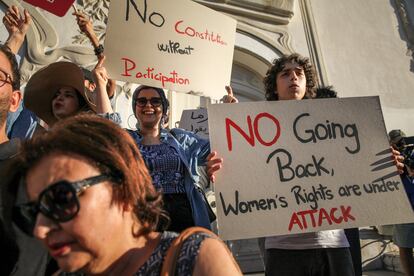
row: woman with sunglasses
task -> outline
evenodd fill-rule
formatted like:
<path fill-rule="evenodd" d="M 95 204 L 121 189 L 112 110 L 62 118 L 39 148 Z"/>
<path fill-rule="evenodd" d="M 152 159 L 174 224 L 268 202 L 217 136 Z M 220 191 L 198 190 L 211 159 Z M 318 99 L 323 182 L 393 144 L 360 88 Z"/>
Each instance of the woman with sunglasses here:
<path fill-rule="evenodd" d="M 135 142 L 127 133 L 110 121 L 93 115 L 78 115 L 59 122 L 46 134 L 25 142 L 23 146 L 22 153 L 15 165 L 15 180 L 23 176 L 29 202 L 15 208 L 14 219 L 18 226 L 41 241 L 55 260 L 63 272 L 76 272 L 88 275 L 159 275 L 165 254 L 176 234 L 169 232 L 154 232 L 159 220 L 163 217 L 161 196 L 155 189 Z M 204 234 L 195 234 L 185 240 L 177 262 L 177 275 L 240 275 L 236 264 L 223 243 Z"/>
<path fill-rule="evenodd" d="M 163 193 L 164 207 L 172 221 L 168 230 L 178 232 L 195 225 L 210 229 L 210 222 L 207 207 L 203 197 L 196 185 L 198 181 L 197 166 L 203 163 L 210 150 L 208 141 L 200 138 L 192 133 L 179 129 L 168 130 L 164 127 L 167 122 L 169 103 L 163 89 L 146 86 L 140 86 L 133 92 L 132 108 L 137 120 L 137 131 L 127 130 L 140 148 L 141 153 L 150 172 L 155 188 Z"/>
<path fill-rule="evenodd" d="M 138 146 L 152 177 L 153 183 L 157 190 L 162 192 L 163 196 L 164 206 L 171 220 L 168 230 L 179 232 L 191 226 L 199 226 L 210 229 L 210 221 L 214 220 L 214 214 L 209 207 L 204 195 L 198 186 L 199 178 L 197 167 L 203 165 L 210 151 L 209 141 L 198 136 L 191 132 L 176 128 L 169 130 L 165 128 L 168 118 L 169 102 L 163 89 L 159 88 L 141 85 L 134 92 L 132 98 L 132 110 L 137 120 L 137 130 L 128 130 Z M 105 68 L 100 66 L 93 71 L 97 83 L 96 94 L 98 113 L 113 113 L 106 91 L 106 85 L 109 78 Z M 230 102 L 235 98 L 230 95 L 224 100 Z"/>

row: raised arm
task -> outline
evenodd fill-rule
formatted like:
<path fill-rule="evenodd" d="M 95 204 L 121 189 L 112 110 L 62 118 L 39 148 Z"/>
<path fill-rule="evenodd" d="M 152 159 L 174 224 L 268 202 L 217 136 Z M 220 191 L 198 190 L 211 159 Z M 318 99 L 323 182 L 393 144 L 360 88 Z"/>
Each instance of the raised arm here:
<path fill-rule="evenodd" d="M 28 11 L 24 9 L 23 16 L 20 12 L 17 6 L 12 5 L 6 12 L 3 18 L 3 23 L 9 35 L 5 44 L 9 47 L 14 54 L 17 54 L 23 43 L 27 32 L 30 26 L 32 20 L 30 15 Z"/>
<path fill-rule="evenodd" d="M 221 100 L 224 103 L 237 103 L 239 102 L 237 98 L 234 96 L 233 91 L 231 86 L 225 86 L 225 87 L 227 94 L 228 95 L 224 95 Z"/>
<path fill-rule="evenodd" d="M 97 114 L 104 113 L 114 113 L 108 95 L 107 90 L 107 86 L 109 79 L 107 71 L 103 65 L 106 56 L 102 56 L 99 60 L 96 66 L 92 72 L 94 80 L 96 84 L 96 88 L 94 93 L 96 93 L 95 102 L 97 109 Z"/>
<path fill-rule="evenodd" d="M 102 46 L 100 45 L 99 40 L 94 31 L 92 22 L 89 18 L 88 16 L 81 12 L 77 11 L 72 14 L 76 17 L 77 23 L 81 31 L 82 32 L 88 37 L 92 45 L 95 50 L 95 53 L 100 59 L 103 55 L 103 48 L 101 49 Z"/>
<path fill-rule="evenodd" d="M 89 18 L 88 16 L 81 12 L 77 11 L 72 14 L 76 17 L 76 18 L 79 28 L 89 39 L 94 49 L 96 56 L 100 59 L 104 58 L 103 47 L 99 42 L 99 40 L 94 31 L 92 22 Z M 114 96 L 116 88 L 116 81 L 112 79 L 108 79 L 106 89 L 108 97 L 111 98 Z"/>

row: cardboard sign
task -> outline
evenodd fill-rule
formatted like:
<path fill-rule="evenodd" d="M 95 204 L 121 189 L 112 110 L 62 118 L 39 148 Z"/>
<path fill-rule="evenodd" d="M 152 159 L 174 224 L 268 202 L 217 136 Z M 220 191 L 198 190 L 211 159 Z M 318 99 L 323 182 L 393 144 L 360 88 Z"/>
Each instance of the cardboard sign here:
<path fill-rule="evenodd" d="M 215 99 L 221 98 L 224 86 L 230 84 L 231 71 L 235 39 L 236 21 L 201 5 L 188 0 L 176 0 L 172 1 L 158 0 L 129 0 L 125 1 L 113 2 L 110 7 L 105 43 L 106 66 L 109 73 L 112 78 L 119 80 L 186 92 L 193 91 L 200 92 Z"/>
<path fill-rule="evenodd" d="M 224 239 L 240 239 L 294 233 L 314 232 L 321 230 L 348 228 L 371 225 L 414 222 L 414 215 L 393 161 L 378 97 L 365 97 L 362 98 L 330 99 L 210 105 L 208 109 L 209 126 L 212 149 L 217 151 L 224 160 L 223 167 L 216 176 L 216 201 L 218 213 L 219 234 Z"/>
<path fill-rule="evenodd" d="M 208 139 L 209 139 L 208 124 L 208 118 L 207 109 L 201 108 L 203 109 L 199 109 L 185 110 L 183 112 L 180 120 L 179 127 L 193 132 L 203 138 Z"/>
<path fill-rule="evenodd" d="M 38 7 L 58 16 L 63 17 L 67 12 L 68 11 L 75 0 L 23 0 L 26 2 L 34 6 Z"/>

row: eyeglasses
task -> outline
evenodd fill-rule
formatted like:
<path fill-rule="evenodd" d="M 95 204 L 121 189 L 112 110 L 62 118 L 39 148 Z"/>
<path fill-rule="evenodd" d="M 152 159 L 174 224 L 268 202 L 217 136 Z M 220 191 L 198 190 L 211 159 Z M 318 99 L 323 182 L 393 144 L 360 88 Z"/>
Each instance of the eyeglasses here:
<path fill-rule="evenodd" d="M 80 210 L 80 205 L 78 196 L 88 188 L 94 185 L 114 178 L 105 174 L 100 175 L 73 182 L 62 180 L 51 185 L 41 192 L 38 198 L 37 202 L 32 202 L 19 205 L 13 208 L 13 220 L 18 227 L 24 232 L 30 236 L 32 236 L 38 213 L 40 212 L 47 217 L 57 222 L 66 222 L 74 218 Z"/>
<path fill-rule="evenodd" d="M 9 74 L 1 69 L 0 70 L 0 87 L 2 87 L 7 83 L 13 86 L 13 81 L 10 74 Z"/>
<path fill-rule="evenodd" d="M 161 106 L 162 102 L 161 98 L 159 97 L 153 97 L 149 99 L 148 99 L 144 97 L 140 97 L 136 99 L 136 105 L 140 107 L 145 107 L 149 101 L 150 103 L 153 107 L 157 107 Z"/>

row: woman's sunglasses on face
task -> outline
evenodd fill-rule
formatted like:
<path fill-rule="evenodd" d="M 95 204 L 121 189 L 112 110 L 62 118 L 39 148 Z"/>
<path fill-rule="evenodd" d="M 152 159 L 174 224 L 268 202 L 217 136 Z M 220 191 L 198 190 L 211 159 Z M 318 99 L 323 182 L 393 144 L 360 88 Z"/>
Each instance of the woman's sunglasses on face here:
<path fill-rule="evenodd" d="M 149 99 L 148 99 L 144 97 L 140 97 L 136 99 L 136 105 L 140 107 L 145 107 L 149 101 L 152 107 L 157 107 L 161 106 L 162 102 L 161 98 L 159 97 L 153 97 Z"/>
<path fill-rule="evenodd" d="M 105 174 L 100 175 L 73 182 L 62 180 L 51 185 L 41 192 L 36 202 L 32 202 L 19 205 L 13 208 L 13 220 L 18 227 L 24 232 L 29 235 L 32 236 L 37 217 L 39 212 L 56 222 L 66 222 L 74 218 L 80 210 L 80 205 L 78 196 L 88 188 L 95 185 L 114 178 Z"/>

